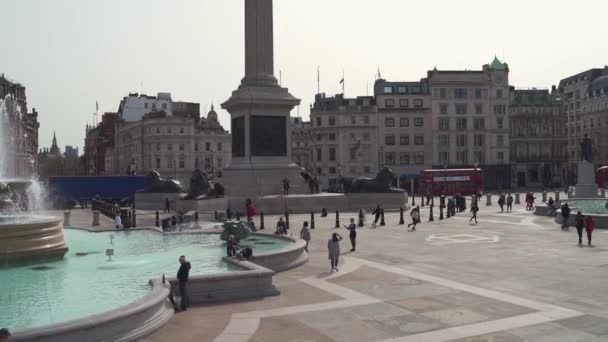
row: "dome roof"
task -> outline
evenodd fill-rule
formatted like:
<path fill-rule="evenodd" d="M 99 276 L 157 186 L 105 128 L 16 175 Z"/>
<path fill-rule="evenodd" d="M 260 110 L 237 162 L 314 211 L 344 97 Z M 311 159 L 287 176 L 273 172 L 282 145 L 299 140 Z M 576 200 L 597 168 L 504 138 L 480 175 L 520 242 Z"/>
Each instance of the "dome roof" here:
<path fill-rule="evenodd" d="M 218 116 L 214 109 L 214 106 L 212 105 L 210 110 L 207 115 L 207 120 L 214 121 L 218 121 Z"/>
<path fill-rule="evenodd" d="M 603 89 L 607 89 L 603 91 L 608 94 L 608 75 L 604 75 L 597 78 L 592 81 L 589 87 L 589 93 L 599 92 Z"/>

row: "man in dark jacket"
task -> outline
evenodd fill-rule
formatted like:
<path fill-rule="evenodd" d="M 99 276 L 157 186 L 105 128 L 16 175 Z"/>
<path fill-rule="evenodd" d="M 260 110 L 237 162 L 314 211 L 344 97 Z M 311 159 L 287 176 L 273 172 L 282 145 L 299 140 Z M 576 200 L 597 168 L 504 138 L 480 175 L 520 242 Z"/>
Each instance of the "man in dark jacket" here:
<path fill-rule="evenodd" d="M 191 263 L 186 261 L 186 257 L 182 255 L 179 259 L 180 267 L 177 273 L 178 284 L 179 288 L 179 292 L 181 299 L 181 311 L 185 311 L 189 305 L 187 290 L 187 284 L 189 276 L 189 272 L 191 268 Z"/>

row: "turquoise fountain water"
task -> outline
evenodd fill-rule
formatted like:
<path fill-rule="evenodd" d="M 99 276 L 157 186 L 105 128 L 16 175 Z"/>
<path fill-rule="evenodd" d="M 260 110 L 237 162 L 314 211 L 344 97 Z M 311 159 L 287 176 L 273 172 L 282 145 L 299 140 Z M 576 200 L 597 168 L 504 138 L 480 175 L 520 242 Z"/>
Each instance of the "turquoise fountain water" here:
<path fill-rule="evenodd" d="M 64 234 L 70 250 L 63 260 L 11 268 L 0 267 L 0 319 L 1 325 L 16 329 L 32 328 L 81 318 L 121 307 L 145 296 L 151 290 L 147 280 L 161 278 L 163 273 L 168 277 L 174 277 L 178 267 L 178 257 L 185 254 L 192 265 L 191 275 L 200 275 L 238 270 L 237 266 L 223 262 L 221 258 L 225 255 L 225 247 L 218 234 L 166 235 L 151 231 L 92 233 L 66 228 Z M 269 236 L 253 236 L 240 243 L 253 248 L 254 254 L 284 248 L 291 242 Z M 105 254 L 107 248 L 114 248 L 114 255 L 111 262 Z"/>

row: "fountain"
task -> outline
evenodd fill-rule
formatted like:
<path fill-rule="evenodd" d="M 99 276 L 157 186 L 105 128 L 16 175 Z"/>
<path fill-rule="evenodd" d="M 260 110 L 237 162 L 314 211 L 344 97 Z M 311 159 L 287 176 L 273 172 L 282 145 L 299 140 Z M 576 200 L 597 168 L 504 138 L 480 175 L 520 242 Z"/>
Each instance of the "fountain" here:
<path fill-rule="evenodd" d="M 34 261 L 60 259 L 69 250 L 64 240 L 62 220 L 56 218 L 33 215 L 30 210 L 42 210 L 43 192 L 42 188 L 36 179 L 29 179 L 17 178 L 22 175 L 15 174 L 14 165 L 15 153 L 12 149 L 15 139 L 10 133 L 11 120 L 18 120 L 22 114 L 10 95 L 4 99 L 0 99 L 0 252 L 0 262 L 4 265 Z"/>

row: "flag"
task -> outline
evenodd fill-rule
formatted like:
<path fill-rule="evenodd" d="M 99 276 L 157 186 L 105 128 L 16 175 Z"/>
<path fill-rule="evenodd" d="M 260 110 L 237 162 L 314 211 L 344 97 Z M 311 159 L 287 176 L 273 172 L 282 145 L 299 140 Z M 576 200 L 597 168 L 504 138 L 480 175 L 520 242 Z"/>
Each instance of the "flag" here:
<path fill-rule="evenodd" d="M 351 160 L 355 160 L 356 158 L 357 152 L 360 150 L 361 146 L 361 140 L 358 140 L 356 145 L 351 149 Z"/>

